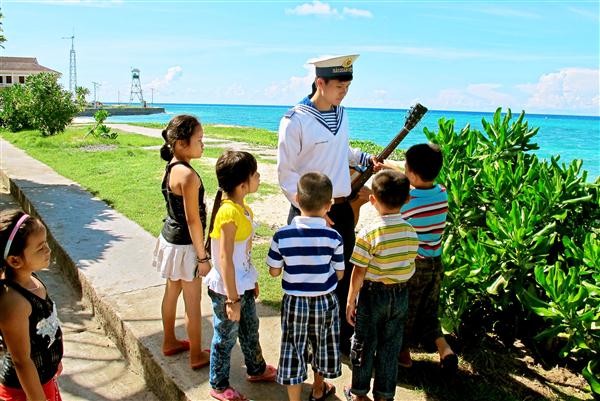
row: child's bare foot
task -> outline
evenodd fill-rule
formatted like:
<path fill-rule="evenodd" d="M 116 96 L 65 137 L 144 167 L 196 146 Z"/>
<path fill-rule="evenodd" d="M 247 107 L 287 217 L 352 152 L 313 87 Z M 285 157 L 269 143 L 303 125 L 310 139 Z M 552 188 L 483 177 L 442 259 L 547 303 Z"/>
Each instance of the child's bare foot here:
<path fill-rule="evenodd" d="M 193 370 L 199 369 L 203 367 L 208 366 L 210 363 L 210 351 L 209 349 L 205 349 L 200 352 L 197 356 L 195 354 L 194 356 L 190 355 L 190 365 Z"/>

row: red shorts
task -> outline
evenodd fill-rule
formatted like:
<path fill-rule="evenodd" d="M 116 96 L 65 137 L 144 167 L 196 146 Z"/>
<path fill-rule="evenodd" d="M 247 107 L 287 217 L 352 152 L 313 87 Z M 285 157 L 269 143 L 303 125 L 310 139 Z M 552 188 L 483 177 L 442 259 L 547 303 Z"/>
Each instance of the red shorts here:
<path fill-rule="evenodd" d="M 21 389 L 14 388 L 5 386 L 0 384 L 0 400 L 7 401 L 27 401 L 26 393 Z M 57 379 L 53 378 L 42 386 L 45 396 L 48 401 L 62 401 L 59 390 Z"/>

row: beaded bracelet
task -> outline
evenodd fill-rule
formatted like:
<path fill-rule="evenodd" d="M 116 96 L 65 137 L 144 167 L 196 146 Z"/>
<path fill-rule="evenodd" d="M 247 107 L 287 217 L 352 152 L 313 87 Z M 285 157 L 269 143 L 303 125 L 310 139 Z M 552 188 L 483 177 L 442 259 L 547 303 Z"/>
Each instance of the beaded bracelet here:
<path fill-rule="evenodd" d="M 197 264 L 204 263 L 209 261 L 212 259 L 208 256 L 207 256 L 204 258 L 200 258 L 197 256 L 196 255 L 196 260 Z"/>
<path fill-rule="evenodd" d="M 233 300 L 227 299 L 225 302 L 226 305 L 233 305 L 240 302 L 241 299 L 239 298 L 235 300 Z"/>

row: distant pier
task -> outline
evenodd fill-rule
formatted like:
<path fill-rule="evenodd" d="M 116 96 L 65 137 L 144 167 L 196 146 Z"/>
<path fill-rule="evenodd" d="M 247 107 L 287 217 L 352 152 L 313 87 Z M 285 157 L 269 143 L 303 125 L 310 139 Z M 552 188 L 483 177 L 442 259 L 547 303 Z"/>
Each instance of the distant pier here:
<path fill-rule="evenodd" d="M 109 112 L 110 116 L 133 115 L 144 115 L 164 113 L 165 109 L 161 107 L 101 107 L 99 108 L 87 108 L 83 111 L 77 114 L 77 116 L 82 117 L 93 117 L 96 112 L 100 110 L 105 110 Z"/>

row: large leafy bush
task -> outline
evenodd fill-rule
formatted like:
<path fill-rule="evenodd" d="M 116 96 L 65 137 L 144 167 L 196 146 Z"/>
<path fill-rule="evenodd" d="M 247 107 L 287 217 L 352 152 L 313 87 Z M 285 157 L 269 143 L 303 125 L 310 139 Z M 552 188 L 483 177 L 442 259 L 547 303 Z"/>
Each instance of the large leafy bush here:
<path fill-rule="evenodd" d="M 33 128 L 30 113 L 29 97 L 27 93 L 24 85 L 16 84 L 9 87 L 4 88 L 0 90 L 0 124 L 13 132 Z"/>
<path fill-rule="evenodd" d="M 30 90 L 31 96 L 31 112 L 34 128 L 39 129 L 44 136 L 53 135 L 63 131 L 78 111 L 78 107 L 74 103 L 70 93 L 62 88 L 57 81 L 58 75 L 50 73 L 40 73 L 28 77 L 25 85 Z"/>
<path fill-rule="evenodd" d="M 594 391 L 598 391 L 598 361 L 600 355 L 600 177 L 589 183 L 580 160 L 561 165 L 558 155 L 545 161 L 529 151 L 539 148 L 532 141 L 539 130 L 529 128 L 523 113 L 514 121 L 509 110 L 504 117 L 498 108 L 491 123 L 482 120 L 483 132 L 466 127 L 457 132 L 452 120 L 440 119 L 437 133 L 424 129 L 428 139 L 442 147 L 446 159 L 438 181 L 446 185 L 449 196 L 449 214 L 446 240 L 444 244 L 445 282 L 442 290 L 443 320 L 444 328 L 464 338 L 493 333 L 506 344 L 511 344 L 518 336 L 538 350 L 542 358 L 573 356 L 579 362 L 589 361 L 584 373 Z"/>
<path fill-rule="evenodd" d="M 63 89 L 58 83 L 58 76 L 53 73 L 41 73 L 28 76 L 24 85 L 14 85 L 3 90 L 0 94 L 0 102 L 2 106 L 0 117 L 3 125 L 12 131 L 16 131 L 29 128 L 38 129 L 44 136 L 53 135 L 63 131 L 78 111 L 78 107 L 73 101 L 71 93 Z"/>

